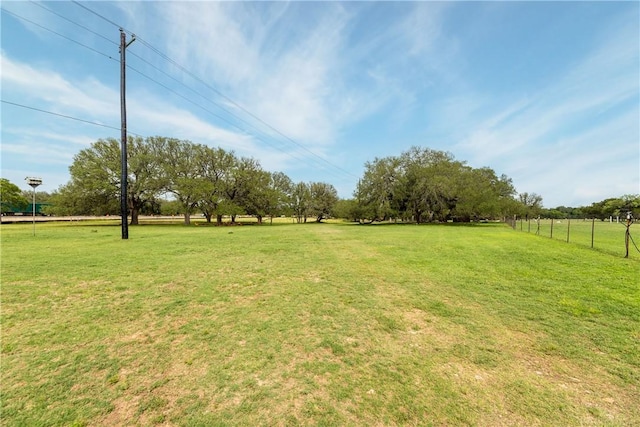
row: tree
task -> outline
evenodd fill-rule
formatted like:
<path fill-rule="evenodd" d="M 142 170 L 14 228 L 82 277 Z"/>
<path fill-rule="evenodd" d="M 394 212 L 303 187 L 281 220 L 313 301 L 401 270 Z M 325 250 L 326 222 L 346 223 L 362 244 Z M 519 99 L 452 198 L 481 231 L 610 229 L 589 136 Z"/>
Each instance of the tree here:
<path fill-rule="evenodd" d="M 271 217 L 285 213 L 289 211 L 288 207 L 292 188 L 292 183 L 289 177 L 281 172 L 271 173 L 264 171 L 257 171 L 252 187 L 246 197 L 245 207 L 247 214 L 254 215 L 258 219 L 258 223 L 262 223 L 263 217 L 267 216 Z"/>
<path fill-rule="evenodd" d="M 204 194 L 210 189 L 209 183 L 202 178 L 202 163 L 206 161 L 206 155 L 207 147 L 200 144 L 195 144 L 189 141 L 184 141 L 172 138 L 159 138 L 154 139 L 154 149 L 159 160 L 159 166 L 158 171 L 160 175 L 159 182 L 163 182 L 163 189 L 172 194 L 180 204 L 184 217 L 185 226 L 191 223 L 191 216 L 195 211 Z"/>
<path fill-rule="evenodd" d="M 353 212 L 360 220 L 367 219 L 373 221 L 396 217 L 413 220 L 418 223 L 437 220 L 444 221 L 452 218 L 467 221 L 473 218 L 498 216 L 513 212 L 516 206 L 514 198 L 515 191 L 510 179 L 504 175 L 498 177 L 492 169 L 488 168 L 475 169 L 455 159 L 451 153 L 420 147 L 413 147 L 396 157 L 377 158 L 372 162 L 366 162 L 364 176 L 359 182 L 354 196 L 357 204 Z"/>
<path fill-rule="evenodd" d="M 519 194 L 518 198 L 523 208 L 523 213 L 527 219 L 540 215 L 542 208 L 542 197 L 535 193 L 528 193 L 527 192 Z"/>
<path fill-rule="evenodd" d="M 97 216 L 112 215 L 117 215 L 120 211 L 119 196 L 110 192 L 92 191 L 90 187 L 85 186 L 83 182 L 77 182 L 73 180 L 58 188 L 58 190 L 53 192 L 50 199 L 51 205 L 48 210 L 48 213 L 58 216 L 75 215 L 93 215 Z"/>
<path fill-rule="evenodd" d="M 232 152 L 227 152 L 221 148 L 217 148 L 203 147 L 202 157 L 198 163 L 200 170 L 200 175 L 203 180 L 203 193 L 199 202 L 199 207 L 205 216 L 207 222 L 211 222 L 212 216 L 215 215 L 219 226 L 222 222 L 222 215 L 226 198 L 226 187 L 227 181 L 237 163 L 237 159 Z"/>
<path fill-rule="evenodd" d="M 2 212 L 3 213 L 10 211 L 13 209 L 25 209 L 29 204 L 28 199 L 23 196 L 19 187 L 8 180 L 4 178 L 0 178 L 0 204 Z"/>
<path fill-rule="evenodd" d="M 316 222 L 320 222 L 325 218 L 331 215 L 333 208 L 338 200 L 337 190 L 330 184 L 319 182 L 311 182 L 309 186 L 310 201 L 309 206 L 309 213 L 316 217 Z"/>
<path fill-rule="evenodd" d="M 76 154 L 70 167 L 71 181 L 60 189 L 54 197 L 57 212 L 65 211 L 69 214 L 81 214 L 102 215 L 119 213 L 120 209 L 118 203 L 120 199 L 121 173 L 120 142 L 113 138 L 98 140 Z M 153 148 L 154 139 L 150 138 L 146 141 L 139 137 L 129 137 L 127 154 L 128 170 L 127 203 L 132 225 L 138 224 L 138 217 L 145 205 L 155 201 L 163 185 L 160 179 L 158 155 Z"/>
<path fill-rule="evenodd" d="M 166 184 L 161 172 L 161 153 L 158 152 L 156 145 L 157 137 L 151 137 L 144 140 L 140 137 L 128 138 L 128 183 L 127 190 L 128 208 L 130 212 L 132 225 L 137 225 L 139 214 L 145 211 L 151 212 L 159 210 L 159 203 L 158 198 Z"/>
<path fill-rule="evenodd" d="M 379 221 L 398 216 L 402 207 L 402 202 L 399 196 L 402 176 L 402 171 L 400 167 L 400 159 L 395 157 L 388 157 L 386 158 L 377 158 L 372 162 L 365 163 L 365 172 L 363 177 L 359 182 L 354 196 L 358 206 L 356 213 L 359 220 Z"/>
<path fill-rule="evenodd" d="M 458 193 L 461 169 L 465 164 L 455 161 L 450 153 L 417 147 L 413 147 L 401 156 L 402 167 L 404 171 L 404 177 L 402 185 L 404 202 L 408 209 L 412 211 L 414 219 L 417 223 L 423 222 L 426 214 L 426 221 L 439 220 L 446 220 L 456 203 Z"/>
<path fill-rule="evenodd" d="M 358 202 L 354 199 L 341 199 L 336 202 L 333 211 L 333 215 L 338 218 L 345 219 L 351 221 L 357 221 L 362 218 L 358 210 Z"/>
<path fill-rule="evenodd" d="M 238 159 L 227 179 L 225 185 L 225 194 L 226 198 L 225 205 L 226 212 L 231 216 L 231 223 L 235 222 L 236 215 L 246 212 L 247 207 L 254 208 L 252 203 L 256 201 L 251 199 L 251 192 L 254 192 L 254 199 L 258 197 L 255 193 L 258 189 L 258 187 L 266 185 L 266 178 L 259 163 L 255 159 L 243 157 Z"/>
<path fill-rule="evenodd" d="M 494 171 L 487 167 L 476 169 L 467 166 L 463 169 L 460 182 L 461 186 L 458 190 L 458 199 L 454 210 L 454 214 L 457 220 L 466 221 L 474 219 L 504 217 L 506 215 L 510 214 L 513 206 L 513 198 L 515 191 L 511 180 L 505 174 L 498 178 Z"/>
<path fill-rule="evenodd" d="M 307 218 L 309 214 L 311 196 L 309 186 L 303 182 L 299 182 L 293 186 L 291 197 L 291 208 L 296 218 L 297 223 L 306 222 Z"/>
<path fill-rule="evenodd" d="M 291 179 L 285 174 L 281 172 L 275 172 L 271 174 L 271 179 L 270 186 L 275 192 L 275 197 L 276 197 L 274 209 L 271 215 L 288 215 L 292 214 L 291 205 L 291 201 L 294 185 Z"/>
<path fill-rule="evenodd" d="M 269 172 L 261 170 L 255 170 L 252 174 L 250 185 L 244 197 L 243 204 L 246 214 L 255 216 L 260 225 L 264 217 L 268 215 L 273 215 L 277 202 L 277 194 L 271 183 L 272 176 Z"/>

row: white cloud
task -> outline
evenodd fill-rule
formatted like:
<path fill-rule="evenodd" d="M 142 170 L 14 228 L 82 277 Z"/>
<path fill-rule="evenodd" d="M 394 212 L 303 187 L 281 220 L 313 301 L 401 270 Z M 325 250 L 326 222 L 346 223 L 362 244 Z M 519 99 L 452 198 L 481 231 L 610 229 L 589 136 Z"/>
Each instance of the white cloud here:
<path fill-rule="evenodd" d="M 69 132 L 65 133 L 55 132 L 43 129 L 36 128 L 16 127 L 5 127 L 2 131 L 14 135 L 19 135 L 23 137 L 27 137 L 32 140 L 44 140 L 57 141 L 74 144 L 80 146 L 87 146 L 95 141 L 95 136 L 83 135 L 76 133 Z"/>
<path fill-rule="evenodd" d="M 104 85 L 92 77 L 77 80 L 72 82 L 54 71 L 46 69 L 37 69 L 27 64 L 10 59 L 3 51 L 1 55 L 3 97 L 19 96 L 23 100 L 38 100 L 40 105 L 43 101 L 46 105 L 44 109 L 52 110 L 59 113 L 82 112 L 85 118 L 89 116 L 108 120 L 115 119 L 119 116 L 119 93 Z"/>

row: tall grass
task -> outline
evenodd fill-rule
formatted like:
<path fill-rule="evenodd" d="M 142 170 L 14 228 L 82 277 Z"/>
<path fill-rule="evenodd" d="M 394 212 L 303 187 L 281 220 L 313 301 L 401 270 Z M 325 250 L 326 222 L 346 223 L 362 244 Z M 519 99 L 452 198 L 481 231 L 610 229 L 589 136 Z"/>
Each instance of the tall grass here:
<path fill-rule="evenodd" d="M 638 286 L 640 262 L 491 224 L 472 226 L 358 225 L 324 224 L 222 227 L 142 226 L 130 228 L 130 240 L 122 241 L 118 225 L 39 225 L 35 238 L 29 225 L 2 225 L 2 236 L 2 419 L 4 425 L 621 425 L 640 424 L 640 293 Z"/>

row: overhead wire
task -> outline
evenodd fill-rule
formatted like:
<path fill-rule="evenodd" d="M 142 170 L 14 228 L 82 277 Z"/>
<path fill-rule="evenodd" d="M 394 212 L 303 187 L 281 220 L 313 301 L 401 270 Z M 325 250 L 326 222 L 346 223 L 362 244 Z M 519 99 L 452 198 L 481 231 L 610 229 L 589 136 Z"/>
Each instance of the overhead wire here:
<path fill-rule="evenodd" d="M 241 131 L 242 133 L 247 134 L 246 131 L 228 119 L 218 114 L 195 102 L 153 78 L 140 71 L 128 64 L 127 68 L 137 73 L 178 96 L 195 106 L 216 117 Z M 13 16 L 66 39 L 111 59 L 118 62 L 118 60 L 89 46 L 63 35 L 49 28 L 34 22 L 15 13 L 8 12 Z M 118 47 L 119 44 L 101 35 L 74 21 L 64 17 L 56 13 L 45 7 L 42 7 L 46 10 L 51 12 L 56 15 L 61 17 L 73 24 L 85 29 L 98 36 L 105 39 Z M 283 149 L 256 135 L 253 135 L 258 139 L 287 155 L 299 161 L 304 161 L 303 159 Z M 179 83 L 179 81 L 144 59 L 138 55 L 134 55 L 146 63 Z M 24 106 L 23 107 L 38 111 L 48 112 L 31 107 Z M 196 91 L 183 84 L 183 86 L 197 93 Z M 68 116 L 60 115 L 62 117 L 72 118 Z M 85 121 L 85 122 L 94 124 L 93 122 Z M 15 105 L 19 104 L 11 103 Z M 249 126 L 251 125 L 245 122 Z"/>
<path fill-rule="evenodd" d="M 243 107 L 197 76 L 186 68 L 169 57 L 146 41 L 136 36 L 136 40 L 139 40 L 142 44 L 165 60 L 172 64 L 198 82 L 204 85 L 243 111 L 247 114 L 284 138 L 312 155 L 323 163 L 348 175 L 354 177 L 349 172 L 330 162 L 289 137 Z M 211 103 L 246 125 L 253 129 L 252 136 L 281 152 L 297 160 L 306 162 L 310 159 L 298 157 L 290 151 L 286 151 L 280 147 L 268 141 L 271 137 L 267 135 L 267 139 L 263 138 L 255 133 L 263 133 L 253 125 L 216 102 L 206 97 L 169 74 L 133 52 L 129 52 L 134 56 L 164 75 Z M 246 134 L 246 130 L 221 115 L 217 114 L 138 70 L 128 64 L 127 68 L 150 80 L 195 106 L 225 122 Z M 58 32 L 3 8 L 3 11 L 18 19 L 22 20 L 114 61 L 118 60 L 107 54 Z M 118 44 L 103 35 L 36 2 L 29 1 L 35 5 L 42 8 L 64 20 L 77 26 L 117 46 Z M 124 29 L 115 22 L 76 1 L 72 0 L 73 3 L 129 34 L 134 34 L 130 30 Z M 26 106 L 22 106 L 33 110 L 57 114 L 48 111 Z M 76 119 L 70 116 L 61 115 L 59 116 Z M 96 122 L 85 121 L 92 124 Z M 20 104 L 11 103 L 15 106 Z"/>
<path fill-rule="evenodd" d="M 81 24 L 60 14 L 46 6 L 40 3 L 33 0 L 29 0 L 29 2 L 49 12 L 50 13 L 55 15 L 62 19 L 87 31 L 97 36 L 114 45 L 119 46 L 119 44 L 111 39 L 93 30 L 88 27 Z"/>
<path fill-rule="evenodd" d="M 98 54 L 106 57 L 111 60 L 118 61 L 118 59 L 114 58 L 109 55 L 94 48 L 78 41 L 62 34 L 52 29 L 48 28 L 29 19 L 19 15 L 4 8 L 2 8 L 2 12 L 29 23 L 43 30 L 50 32 L 71 42 L 85 48 L 90 50 Z"/>
<path fill-rule="evenodd" d="M 191 104 L 220 119 L 239 130 L 244 134 L 248 135 L 245 130 L 240 127 L 225 117 L 218 114 L 195 102 L 162 83 L 129 65 L 127 65 L 127 68 L 135 72 L 160 86 L 179 97 L 183 99 Z M 277 146 L 263 139 L 258 136 L 254 135 L 257 139 L 271 146 L 284 154 L 289 156 L 297 160 L 304 160 L 289 152 L 288 152 Z"/>
<path fill-rule="evenodd" d="M 120 131 L 122 129 L 119 127 L 112 126 L 97 122 L 79 118 L 63 114 L 26 105 L 10 101 L 4 99 L 0 99 L 0 102 L 10 105 L 39 112 L 48 114 L 84 123 L 102 127 L 114 130 Z M 143 136 L 136 133 L 128 130 L 128 134 L 129 133 L 136 136 L 143 137 Z"/>
<path fill-rule="evenodd" d="M 142 38 L 136 33 L 136 40 L 165 60 L 195 80 L 211 90 L 241 110 L 245 113 L 285 139 L 286 140 L 302 149 L 329 166 L 353 178 L 357 178 L 356 176 L 314 152 L 265 121 L 211 85 L 200 78 L 181 64 L 171 58 Z M 80 7 L 99 17 L 114 26 L 121 29 L 132 36 L 134 33 L 99 13 L 75 0 L 70 1 Z M 225 109 L 229 113 L 241 120 L 239 117 Z"/>

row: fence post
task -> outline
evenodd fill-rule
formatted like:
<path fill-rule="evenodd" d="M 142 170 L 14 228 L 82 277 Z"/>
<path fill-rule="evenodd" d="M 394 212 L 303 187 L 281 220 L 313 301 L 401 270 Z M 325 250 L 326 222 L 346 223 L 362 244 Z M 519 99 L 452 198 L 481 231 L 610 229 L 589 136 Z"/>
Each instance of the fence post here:
<path fill-rule="evenodd" d="M 532 219 L 528 218 L 528 233 L 530 233 L 531 229 L 530 224 L 531 220 Z"/>
<path fill-rule="evenodd" d="M 570 218 L 568 219 L 567 228 L 567 243 L 569 243 L 570 237 Z"/>
<path fill-rule="evenodd" d="M 553 218 L 551 218 L 551 224 L 550 237 L 552 240 L 553 236 L 553 227 L 554 221 L 553 223 Z"/>
<path fill-rule="evenodd" d="M 592 222 L 591 237 L 591 247 L 593 250 L 594 246 L 594 232 L 595 222 L 595 218 L 596 217 L 592 218 Z"/>
<path fill-rule="evenodd" d="M 630 231 L 630 227 L 633 221 L 632 213 L 628 211 L 627 215 L 625 237 L 625 247 L 626 251 L 625 258 L 629 258 L 629 249 Z"/>

